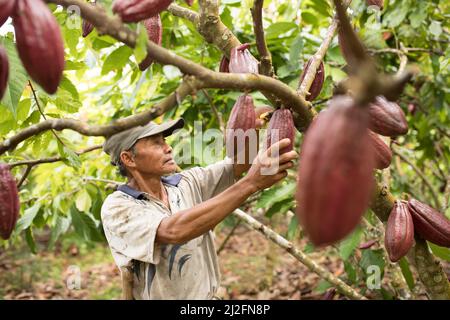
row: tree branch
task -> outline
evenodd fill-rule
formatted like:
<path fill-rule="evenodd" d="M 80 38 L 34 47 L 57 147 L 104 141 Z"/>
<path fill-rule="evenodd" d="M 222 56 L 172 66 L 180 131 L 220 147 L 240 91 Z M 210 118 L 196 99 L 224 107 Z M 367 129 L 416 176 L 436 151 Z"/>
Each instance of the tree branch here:
<path fill-rule="evenodd" d="M 167 9 L 167 11 L 171 12 L 174 16 L 180 17 L 186 19 L 190 21 L 196 25 L 199 23 L 199 17 L 198 13 L 187 8 L 178 5 L 174 3 L 171 3 Z"/>
<path fill-rule="evenodd" d="M 272 64 L 272 58 L 267 46 L 265 39 L 263 24 L 262 11 L 264 0 L 255 0 L 253 8 L 251 8 L 251 11 L 253 19 L 253 23 L 254 31 L 256 39 L 256 44 L 260 57 L 260 64 L 259 73 L 265 75 L 272 77 L 274 76 L 274 70 Z"/>

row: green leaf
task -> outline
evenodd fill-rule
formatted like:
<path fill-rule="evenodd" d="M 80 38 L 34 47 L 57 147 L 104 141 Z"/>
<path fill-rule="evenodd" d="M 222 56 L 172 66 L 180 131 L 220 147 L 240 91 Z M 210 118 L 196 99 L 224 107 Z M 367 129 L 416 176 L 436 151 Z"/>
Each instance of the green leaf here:
<path fill-rule="evenodd" d="M 299 29 L 298 28 L 297 24 L 291 22 L 278 22 L 272 24 L 267 28 L 266 33 L 267 37 L 272 37 L 270 38 L 276 37 L 291 30 Z"/>
<path fill-rule="evenodd" d="M 442 33 L 442 28 L 440 22 L 434 21 L 433 20 L 429 27 L 428 31 L 436 37 L 439 37 Z"/>
<path fill-rule="evenodd" d="M 60 154 L 61 157 L 63 157 L 63 162 L 72 167 L 76 169 L 82 168 L 81 167 L 81 161 L 78 155 L 73 151 L 64 146 L 58 141 L 58 150 Z"/>
<path fill-rule="evenodd" d="M 401 269 L 403 275 L 406 281 L 408 286 L 411 290 L 415 287 L 414 278 L 411 271 L 409 267 L 409 264 L 405 257 L 402 257 L 398 262 Z"/>
<path fill-rule="evenodd" d="M 362 233 L 362 229 L 358 226 L 352 233 L 339 244 L 339 254 L 343 261 L 347 260 L 358 246 L 359 245 Z"/>
<path fill-rule="evenodd" d="M 144 25 L 139 23 L 138 27 L 138 31 L 139 31 L 136 43 L 136 45 L 133 51 L 135 58 L 138 63 L 142 62 L 147 55 L 147 46 L 148 37 L 146 29 Z"/>
<path fill-rule="evenodd" d="M 129 47 L 125 45 L 124 45 L 113 51 L 106 59 L 103 65 L 102 71 L 101 74 L 104 75 L 108 74 L 110 71 L 117 70 L 124 68 L 133 52 L 133 50 Z"/>
<path fill-rule="evenodd" d="M 70 225 L 71 220 L 67 217 L 62 217 L 58 215 L 57 214 L 55 223 L 52 228 L 50 240 L 48 245 L 48 249 L 51 250 L 53 249 L 54 245 L 58 239 L 62 234 L 66 233 Z"/>
<path fill-rule="evenodd" d="M 450 262 L 450 248 L 449 248 L 438 246 L 430 242 L 428 242 L 428 244 L 434 254 L 438 257 L 449 262 Z"/>
<path fill-rule="evenodd" d="M 361 267 L 364 271 L 366 273 L 369 267 L 372 266 L 378 266 L 382 275 L 384 273 L 384 269 L 385 263 L 383 251 L 382 249 L 377 249 L 373 250 L 365 250 L 362 252 L 362 256 L 360 261 L 359 263 Z"/>
<path fill-rule="evenodd" d="M 316 287 L 315 286 L 314 292 L 316 292 L 320 294 L 324 293 L 330 288 L 334 286 L 326 280 L 321 280 Z"/>
<path fill-rule="evenodd" d="M 356 270 L 353 266 L 352 263 L 347 260 L 344 260 L 344 269 L 347 275 L 348 279 L 351 283 L 357 283 L 357 274 Z"/>
<path fill-rule="evenodd" d="M 18 121 L 22 121 L 26 119 L 28 116 L 31 106 L 31 99 L 23 99 L 18 103 L 17 112 L 17 119 Z"/>
<path fill-rule="evenodd" d="M 293 207 L 293 201 L 290 197 L 279 202 L 277 202 L 269 208 L 266 212 L 266 216 L 270 218 L 271 217 L 275 214 L 283 214 L 285 213 Z"/>
<path fill-rule="evenodd" d="M 33 222 L 33 221 L 41 208 L 41 203 L 37 202 L 31 207 L 26 209 L 24 212 L 23 216 L 18 220 L 15 228 L 16 232 L 20 232 L 30 227 Z"/>
<path fill-rule="evenodd" d="M 86 190 L 87 189 L 82 189 L 77 195 L 75 200 L 76 208 L 81 212 L 89 212 L 90 207 L 91 209 L 92 202 L 91 198 L 89 194 Z"/>
<path fill-rule="evenodd" d="M 37 254 L 37 250 L 36 245 L 33 234 L 31 228 L 27 228 L 25 232 L 25 237 L 27 244 L 29 248 L 33 254 Z"/>
<path fill-rule="evenodd" d="M 301 15 L 304 22 L 309 25 L 317 25 L 319 21 L 319 20 L 316 15 L 309 11 L 303 11 Z"/>
<path fill-rule="evenodd" d="M 75 229 L 76 233 L 86 240 L 91 241 L 100 241 L 98 242 L 104 241 L 104 238 L 97 228 L 95 223 L 89 215 L 82 213 L 77 210 L 75 206 L 72 206 L 70 211 L 73 225 Z"/>
<path fill-rule="evenodd" d="M 284 200 L 288 198 L 292 198 L 296 187 L 296 182 L 288 182 L 290 183 L 284 184 L 280 187 L 276 186 L 264 191 L 261 195 L 256 204 L 256 208 L 264 208 L 271 207 L 275 203 Z"/>
<path fill-rule="evenodd" d="M 60 88 L 64 89 L 72 95 L 73 99 L 78 100 L 79 100 L 79 95 L 76 86 L 65 76 L 64 76 L 60 84 Z"/>

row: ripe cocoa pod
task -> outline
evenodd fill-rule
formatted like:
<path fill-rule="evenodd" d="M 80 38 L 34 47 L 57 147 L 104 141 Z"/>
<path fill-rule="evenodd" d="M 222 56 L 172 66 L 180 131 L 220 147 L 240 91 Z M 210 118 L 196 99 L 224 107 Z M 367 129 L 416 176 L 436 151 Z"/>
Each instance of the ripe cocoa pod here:
<path fill-rule="evenodd" d="M 423 238 L 437 245 L 445 247 L 450 247 L 450 220 L 445 217 L 444 215 L 433 208 L 415 199 L 410 199 L 408 202 L 408 207 L 413 219 L 415 231 Z"/>
<path fill-rule="evenodd" d="M 173 0 L 115 0 L 113 3 L 112 9 L 114 13 L 118 14 L 123 22 L 138 22 L 149 18 L 159 13 L 164 10 L 170 5 Z"/>
<path fill-rule="evenodd" d="M 220 63 L 219 68 L 219 72 L 229 73 L 229 62 L 228 58 L 224 55 L 221 60 Z"/>
<path fill-rule="evenodd" d="M 229 67 L 229 71 L 232 73 L 253 73 L 258 74 L 258 61 L 252 55 L 248 49 L 249 44 L 244 44 L 240 46 L 231 49 Z"/>
<path fill-rule="evenodd" d="M 356 105 L 353 99 L 347 96 L 337 96 L 330 101 L 326 112 L 321 112 L 306 133 L 301 152 L 299 165 L 296 197 L 297 203 L 297 208 L 296 212 L 300 222 L 313 244 L 317 246 L 331 244 L 344 238 L 355 228 L 368 205 L 373 189 L 373 174 L 374 161 L 373 150 L 367 130 L 368 116 L 366 108 Z"/>
<path fill-rule="evenodd" d="M 385 246 L 389 256 L 389 259 L 393 262 L 397 261 L 408 253 L 414 243 L 414 229 L 413 220 L 409 211 L 407 203 L 402 201 L 396 200 L 388 218 L 385 233 Z"/>
<path fill-rule="evenodd" d="M 333 300 L 333 299 L 336 294 L 336 289 L 334 288 L 330 288 L 332 289 L 327 290 L 325 294 L 321 297 L 321 300 Z"/>
<path fill-rule="evenodd" d="M 18 1 L 13 16 L 13 23 L 15 30 L 17 46 L 18 52 L 24 66 L 31 78 L 39 84 L 44 90 L 50 94 L 55 93 L 62 78 L 64 67 L 64 51 L 63 42 L 59 26 L 54 16 L 45 3 L 41 0 L 23 0 Z"/>
<path fill-rule="evenodd" d="M 145 20 L 144 23 L 145 27 L 147 31 L 149 40 L 159 45 L 161 45 L 162 41 L 162 24 L 161 19 L 159 14 L 156 15 L 151 17 Z M 152 64 L 153 60 L 150 56 L 146 55 L 148 56 L 139 64 L 139 68 L 142 72 Z"/>
<path fill-rule="evenodd" d="M 0 0 L 0 27 L 7 21 L 8 17 L 12 15 L 14 7 L 16 3 L 16 0 Z"/>
<path fill-rule="evenodd" d="M 188 4 L 189 6 L 193 6 L 192 5 L 194 1 L 195 0 L 185 0 L 186 4 Z"/>
<path fill-rule="evenodd" d="M 310 87 L 309 92 L 309 94 L 304 98 L 308 101 L 313 101 L 320 93 L 322 89 L 325 77 L 324 69 L 324 65 L 322 61 L 317 69 L 315 77 Z M 304 65 L 304 69 L 300 79 L 300 83 L 303 81 L 305 76 L 312 61 L 312 58 L 308 60 L 308 62 Z"/>
<path fill-rule="evenodd" d="M 2 99 L 6 90 L 8 84 L 9 70 L 9 61 L 7 55 L 7 54 L 4 48 L 0 46 L 0 100 Z"/>
<path fill-rule="evenodd" d="M 371 141 L 371 145 L 372 145 L 374 149 L 375 163 L 375 168 L 378 169 L 384 169 L 390 166 L 392 159 L 392 152 L 390 148 L 377 134 L 370 130 L 368 130 L 369 136 Z"/>
<path fill-rule="evenodd" d="M 83 37 L 87 37 L 93 30 L 94 28 L 93 24 L 88 21 L 83 19 L 82 26 L 82 35 Z M 90 3 L 93 5 L 94 5 L 97 3 L 95 2 Z"/>
<path fill-rule="evenodd" d="M 380 9 L 384 9 L 383 8 L 384 1 L 382 0 L 366 0 L 367 5 L 370 6 L 374 5 L 375 6 L 379 7 Z"/>
<path fill-rule="evenodd" d="M 371 248 L 371 247 L 377 243 L 377 240 L 369 240 L 369 241 L 362 243 L 357 247 L 362 250 L 363 250 Z"/>
<path fill-rule="evenodd" d="M 16 187 L 16 182 L 10 171 L 10 167 L 6 164 L 0 163 L 0 235 L 4 240 L 8 240 L 14 228 L 18 218 L 20 205 L 17 186 Z"/>
<path fill-rule="evenodd" d="M 397 103 L 388 101 L 385 97 L 381 96 L 377 96 L 375 102 L 369 105 L 369 128 L 373 131 L 384 136 L 388 136 L 393 137 L 406 134 L 408 131 L 408 125 L 403 111 Z"/>
<path fill-rule="evenodd" d="M 226 128 L 226 148 L 227 156 L 231 158 L 240 153 L 244 150 L 244 146 L 249 142 L 249 135 L 254 133 L 256 137 L 255 129 L 256 125 L 256 116 L 255 109 L 252 97 L 249 95 L 244 94 L 239 97 L 232 109 Z"/>
<path fill-rule="evenodd" d="M 267 149 L 273 144 L 285 138 L 289 138 L 291 142 L 290 145 L 280 150 L 279 151 L 279 155 L 293 150 L 294 141 L 295 137 L 295 128 L 291 111 L 287 109 L 279 109 L 274 111 L 270 120 L 268 128 L 267 133 L 266 143 Z"/>

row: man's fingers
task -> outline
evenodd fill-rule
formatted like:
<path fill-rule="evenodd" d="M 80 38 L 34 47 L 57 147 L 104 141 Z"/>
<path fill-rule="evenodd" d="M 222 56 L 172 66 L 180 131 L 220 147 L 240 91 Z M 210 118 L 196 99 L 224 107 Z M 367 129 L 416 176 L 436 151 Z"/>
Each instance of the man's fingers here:
<path fill-rule="evenodd" d="M 270 157 L 271 156 L 275 154 L 275 151 L 278 151 L 284 148 L 285 147 L 289 146 L 290 142 L 290 140 L 289 138 L 285 138 L 275 143 L 270 147 L 267 149 L 267 153 Z"/>
<path fill-rule="evenodd" d="M 294 159 L 298 158 L 298 153 L 296 151 L 292 150 L 292 151 L 287 152 L 281 155 L 279 159 L 280 164 L 284 163 L 288 161 L 294 160 Z"/>
<path fill-rule="evenodd" d="M 295 164 L 291 161 L 285 163 L 281 165 L 280 164 L 278 171 L 280 172 L 293 167 L 294 165 Z"/>

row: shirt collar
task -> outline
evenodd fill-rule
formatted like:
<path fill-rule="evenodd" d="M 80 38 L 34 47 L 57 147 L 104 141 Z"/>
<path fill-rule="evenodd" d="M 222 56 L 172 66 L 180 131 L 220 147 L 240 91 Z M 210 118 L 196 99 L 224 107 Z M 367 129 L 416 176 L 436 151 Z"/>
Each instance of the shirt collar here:
<path fill-rule="evenodd" d="M 119 186 L 117 190 L 125 193 L 131 196 L 136 199 L 141 199 L 146 198 L 145 196 L 145 192 L 134 189 L 125 184 Z M 162 182 L 172 186 L 178 186 L 179 183 L 182 177 L 180 174 L 176 174 L 169 176 L 165 177 L 161 177 Z"/>

